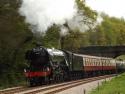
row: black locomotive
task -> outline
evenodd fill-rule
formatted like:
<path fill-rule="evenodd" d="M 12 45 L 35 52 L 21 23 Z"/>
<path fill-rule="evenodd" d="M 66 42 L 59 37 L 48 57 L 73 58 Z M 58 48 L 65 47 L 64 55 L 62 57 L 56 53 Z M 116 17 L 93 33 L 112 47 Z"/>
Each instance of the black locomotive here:
<path fill-rule="evenodd" d="M 42 84 L 47 84 L 53 82 L 58 82 L 72 80 L 79 79 L 91 76 L 94 76 L 107 74 L 116 73 L 117 70 L 116 65 L 116 60 L 112 59 L 113 58 L 108 58 L 92 56 L 77 54 L 68 51 L 64 51 L 55 49 L 48 49 L 40 46 L 38 47 L 37 47 L 27 51 L 26 54 L 26 58 L 28 66 L 27 67 L 24 71 L 27 79 L 31 86 Z"/>
<path fill-rule="evenodd" d="M 27 69 L 25 69 L 25 75 L 28 79 L 29 82 L 31 86 L 34 85 L 38 84 L 47 83 L 54 81 L 63 80 L 68 78 L 68 74 L 67 74 L 69 70 L 69 65 L 66 59 L 65 55 L 66 54 L 62 52 L 62 51 L 54 49 L 47 49 L 43 47 L 38 46 L 40 47 L 34 48 L 31 50 L 27 51 L 26 56 L 27 61 L 28 65 L 29 65 Z"/>

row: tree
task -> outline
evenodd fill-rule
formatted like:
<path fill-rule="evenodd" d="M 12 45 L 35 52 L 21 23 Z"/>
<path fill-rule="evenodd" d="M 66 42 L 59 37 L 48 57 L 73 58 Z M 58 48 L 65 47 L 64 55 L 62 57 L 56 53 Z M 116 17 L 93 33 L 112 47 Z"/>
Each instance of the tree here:
<path fill-rule="evenodd" d="M 76 31 L 71 31 L 70 34 L 66 35 L 64 39 L 64 49 L 76 52 L 77 50 L 78 52 L 78 48 L 82 47 L 80 46 L 82 45 L 87 42 L 85 42 L 85 40 L 83 44 L 84 37 L 85 39 L 85 34 L 84 34 L 78 30 L 74 30 Z"/>
<path fill-rule="evenodd" d="M 94 29 L 96 30 L 90 31 L 92 32 L 88 35 L 92 36 L 90 38 L 90 44 L 93 45 L 113 45 L 111 46 L 116 45 L 124 45 L 125 43 L 124 39 L 125 39 L 124 35 L 125 29 L 125 22 L 123 18 L 121 19 L 116 18 L 114 17 L 110 17 L 107 15 L 103 13 L 102 15 L 103 19 L 103 22 Z"/>
<path fill-rule="evenodd" d="M 22 73 L 24 62 L 24 53 L 25 49 L 23 49 L 26 45 L 24 44 L 28 44 L 31 41 L 33 36 L 29 29 L 28 30 L 28 25 L 24 22 L 24 18 L 19 15 L 18 10 L 18 9 L 20 2 L 17 1 L 19 0 L 1 0 L 0 5 L 0 71 L 1 75 L 0 80 L 1 81 L 0 88 L 2 84 L 3 85 L 7 84 L 12 83 L 14 84 L 16 80 L 9 81 L 11 80 L 9 79 L 16 79 L 18 74 L 18 72 L 20 76 Z"/>
<path fill-rule="evenodd" d="M 86 25 L 87 28 L 92 29 L 95 24 L 96 20 L 98 15 L 96 11 L 90 9 L 85 3 L 85 2 L 82 1 L 84 0 L 80 1 L 82 0 L 76 0 L 76 1 L 78 8 L 78 13 L 77 11 L 78 16 L 81 16 L 80 20 L 81 18 L 83 19 L 78 22 L 81 23 L 85 25 Z"/>
<path fill-rule="evenodd" d="M 42 44 L 46 47 L 52 48 L 50 47 L 58 48 L 59 50 L 60 46 L 60 30 L 59 26 L 55 25 L 54 25 L 48 29 L 45 35 L 45 36 L 42 37 Z"/>

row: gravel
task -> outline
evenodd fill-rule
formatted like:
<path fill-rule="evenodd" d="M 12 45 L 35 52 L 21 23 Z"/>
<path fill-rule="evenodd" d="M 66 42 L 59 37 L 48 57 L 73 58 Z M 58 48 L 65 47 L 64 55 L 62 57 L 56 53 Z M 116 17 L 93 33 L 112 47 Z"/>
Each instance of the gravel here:
<path fill-rule="evenodd" d="M 98 88 L 101 84 L 102 86 L 102 82 L 109 81 L 113 78 L 115 77 L 111 77 L 109 78 L 108 78 L 100 80 L 95 81 L 88 83 L 75 87 L 65 90 L 61 92 L 55 94 L 90 94 L 90 93 L 93 89 Z"/>

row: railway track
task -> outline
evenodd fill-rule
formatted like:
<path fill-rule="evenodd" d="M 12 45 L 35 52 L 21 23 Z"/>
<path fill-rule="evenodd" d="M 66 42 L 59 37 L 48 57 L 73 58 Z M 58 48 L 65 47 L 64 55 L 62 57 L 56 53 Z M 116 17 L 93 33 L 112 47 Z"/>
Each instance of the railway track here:
<path fill-rule="evenodd" d="M 10 88 L 2 90 L 0 90 L 0 94 L 13 94 L 17 93 L 18 94 L 20 92 L 21 92 L 25 91 L 23 92 L 31 90 L 36 90 L 40 88 L 44 88 L 48 87 L 46 88 L 50 87 L 48 88 L 53 88 L 53 86 L 56 87 L 58 85 L 64 85 L 72 83 L 73 82 L 68 82 L 66 83 L 62 83 L 58 84 L 60 83 L 54 84 L 55 85 L 49 84 L 52 86 L 49 87 L 49 85 L 45 85 L 34 87 L 29 87 L 23 86 Z M 72 81 L 75 82 L 77 81 Z M 79 81 L 79 80 L 78 79 L 78 81 Z"/>
<path fill-rule="evenodd" d="M 68 82 L 60 83 L 56 84 L 46 85 L 35 87 L 24 87 L 26 86 L 22 87 L 19 87 L 6 90 L 2 90 L 1 89 L 0 94 L 53 94 L 63 91 L 67 89 L 69 89 L 73 87 L 74 87 L 87 83 L 94 81 L 103 79 L 108 78 L 116 75 L 106 75 L 104 76 L 95 77 L 91 78 L 87 78 L 79 80 L 72 81 Z"/>
<path fill-rule="evenodd" d="M 0 89 L 0 94 L 11 94 L 11 92 L 17 92 L 15 91 L 19 92 L 17 91 L 24 89 L 26 87 L 20 86 L 18 87 L 9 88 L 1 90 Z"/>

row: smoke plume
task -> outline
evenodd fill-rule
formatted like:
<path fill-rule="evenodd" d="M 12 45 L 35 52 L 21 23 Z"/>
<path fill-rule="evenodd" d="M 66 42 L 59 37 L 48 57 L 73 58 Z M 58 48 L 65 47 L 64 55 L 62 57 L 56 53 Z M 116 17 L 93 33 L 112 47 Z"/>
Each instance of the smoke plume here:
<path fill-rule="evenodd" d="M 77 10 L 77 9 L 76 5 L 75 0 L 22 0 L 22 3 L 20 8 L 19 11 L 21 15 L 26 17 L 26 22 L 30 24 L 31 26 L 31 28 L 34 33 L 37 32 L 45 33 L 45 31 L 46 31 L 49 26 L 50 28 L 53 24 L 57 24 L 60 25 L 64 24 L 66 20 L 68 20 L 72 19 L 75 14 L 76 14 Z"/>

